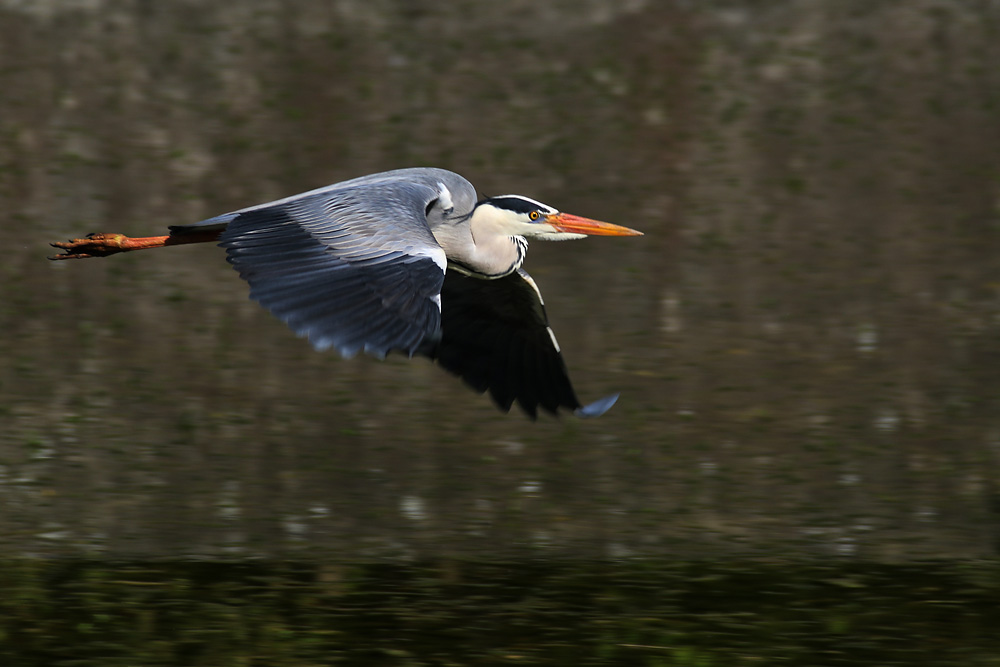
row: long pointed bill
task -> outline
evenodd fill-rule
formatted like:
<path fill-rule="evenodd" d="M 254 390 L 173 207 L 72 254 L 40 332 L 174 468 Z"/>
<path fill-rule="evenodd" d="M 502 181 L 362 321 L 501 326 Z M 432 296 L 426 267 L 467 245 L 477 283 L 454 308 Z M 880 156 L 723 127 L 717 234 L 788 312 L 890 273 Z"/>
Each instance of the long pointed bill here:
<path fill-rule="evenodd" d="M 626 227 L 559 212 L 549 215 L 545 218 L 545 222 L 561 232 L 589 235 L 620 236 L 634 236 L 643 235 L 643 233 Z"/>

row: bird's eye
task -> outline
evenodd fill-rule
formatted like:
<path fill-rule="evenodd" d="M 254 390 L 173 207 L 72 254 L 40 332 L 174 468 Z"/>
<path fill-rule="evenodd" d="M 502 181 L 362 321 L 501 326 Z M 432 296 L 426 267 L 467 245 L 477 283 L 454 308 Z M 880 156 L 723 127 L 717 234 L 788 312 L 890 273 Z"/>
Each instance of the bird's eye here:
<path fill-rule="evenodd" d="M 532 210 L 534 211 L 529 212 L 529 219 L 532 221 L 536 221 L 540 218 L 540 213 L 536 210 Z"/>

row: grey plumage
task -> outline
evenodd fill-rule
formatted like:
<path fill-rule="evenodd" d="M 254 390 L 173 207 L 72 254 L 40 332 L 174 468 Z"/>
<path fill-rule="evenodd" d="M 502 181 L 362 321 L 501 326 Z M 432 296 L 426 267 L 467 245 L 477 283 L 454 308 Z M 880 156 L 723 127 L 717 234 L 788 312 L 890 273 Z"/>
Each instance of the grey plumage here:
<path fill-rule="evenodd" d="M 616 396 L 583 407 L 576 397 L 535 284 L 521 268 L 528 237 L 537 238 L 579 238 L 588 233 L 623 235 L 639 232 L 563 214 L 534 200 L 512 195 L 477 202 L 476 189 L 462 176 L 442 169 L 411 168 L 370 175 L 186 225 L 171 227 L 171 237 L 216 231 L 231 263 L 250 286 L 250 296 L 321 350 L 332 347 L 348 358 L 362 351 L 381 358 L 392 351 L 429 356 L 480 392 L 488 392 L 505 412 L 515 401 L 533 418 L 539 407 L 552 414 L 565 407 L 582 416 L 597 416 L 610 407 Z"/>

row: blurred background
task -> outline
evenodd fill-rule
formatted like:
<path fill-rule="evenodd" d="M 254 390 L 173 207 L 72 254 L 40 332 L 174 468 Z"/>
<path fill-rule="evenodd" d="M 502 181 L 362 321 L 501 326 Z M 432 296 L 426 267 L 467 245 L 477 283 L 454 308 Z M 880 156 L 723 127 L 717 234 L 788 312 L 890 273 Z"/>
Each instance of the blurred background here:
<path fill-rule="evenodd" d="M 982 0 L 841 0 L 400 2 L 396 0 L 171 0 L 0 0 L 0 440 L 0 547 L 5 555 L 111 559 L 308 559 L 346 563 L 410 563 L 456 559 L 785 559 L 838 557 L 843 563 L 996 558 L 1000 540 L 1000 5 Z M 438 166 L 460 172 L 485 195 L 522 193 L 567 211 L 641 229 L 645 237 L 531 245 L 526 266 L 539 284 L 581 400 L 621 391 L 619 403 L 599 421 L 506 415 L 425 360 L 342 358 L 316 352 L 255 304 L 219 248 L 195 246 L 76 262 L 47 263 L 48 242 L 104 230 L 138 236 L 363 174 L 406 166 Z"/>

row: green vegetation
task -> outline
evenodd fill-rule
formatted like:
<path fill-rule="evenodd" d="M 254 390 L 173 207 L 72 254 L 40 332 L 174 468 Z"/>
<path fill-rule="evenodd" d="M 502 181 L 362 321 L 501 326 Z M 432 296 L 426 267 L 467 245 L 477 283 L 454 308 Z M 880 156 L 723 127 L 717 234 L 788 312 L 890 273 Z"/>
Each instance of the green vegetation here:
<path fill-rule="evenodd" d="M 313 563 L 129 562 L 15 560 L 0 568 L 0 664 L 29 666 L 206 665 L 499 665 L 503 664 L 700 666 L 721 665 L 996 665 L 1000 654 L 1000 567 L 997 563 L 889 565 L 731 562 L 698 563 L 626 562 L 490 562 L 446 561 L 420 565 L 338 565 Z"/>

